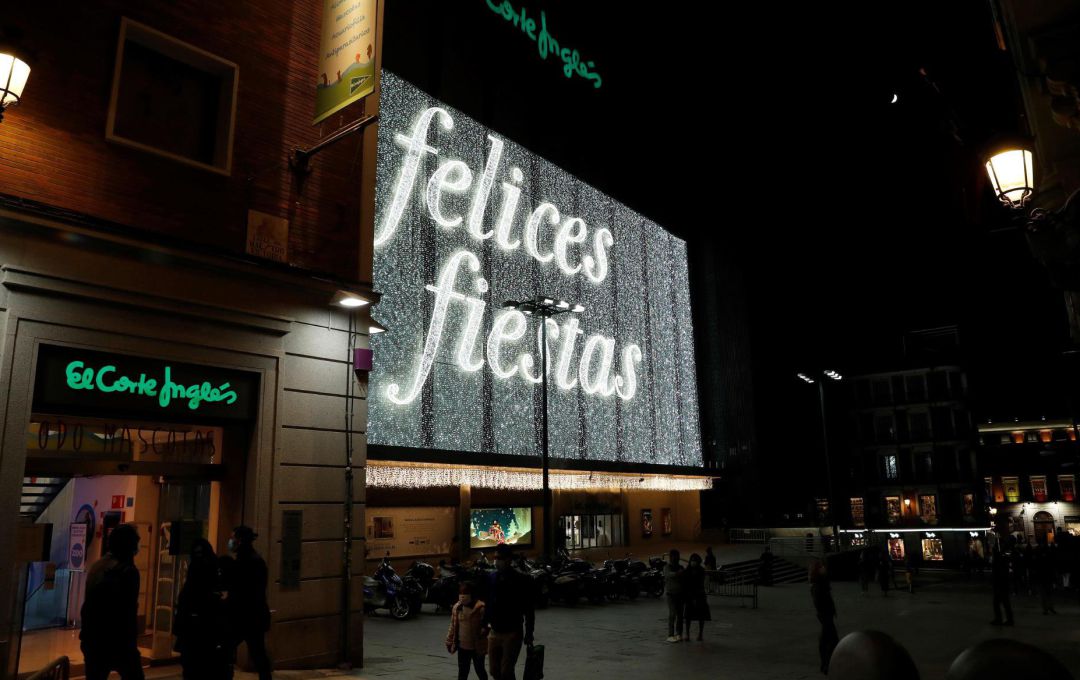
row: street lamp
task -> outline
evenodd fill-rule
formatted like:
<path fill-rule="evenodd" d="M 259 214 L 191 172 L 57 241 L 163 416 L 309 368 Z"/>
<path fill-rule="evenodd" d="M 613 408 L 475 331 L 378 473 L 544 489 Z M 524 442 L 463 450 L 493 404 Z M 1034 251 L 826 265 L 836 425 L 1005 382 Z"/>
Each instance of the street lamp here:
<path fill-rule="evenodd" d="M 545 296 L 539 296 L 533 299 L 522 301 L 507 300 L 502 307 L 519 311 L 528 317 L 536 317 L 540 319 L 542 415 L 542 478 L 543 500 L 543 531 L 544 551 L 550 558 L 553 554 L 554 540 L 554 524 L 552 516 L 552 496 L 549 484 L 549 450 L 547 386 L 548 374 L 547 319 L 565 313 L 581 313 L 585 308 L 580 304 L 571 304 L 564 300 L 558 300 Z"/>
<path fill-rule="evenodd" d="M 821 414 L 822 434 L 826 467 L 828 502 L 833 534 L 833 539 L 836 543 L 836 547 L 839 547 L 839 528 L 836 520 L 837 514 L 837 507 L 835 501 L 831 468 L 831 459 L 829 449 L 826 414 L 824 380 L 816 379 L 806 372 L 798 372 L 797 377 L 809 385 L 817 382 Z M 843 377 L 839 372 L 829 369 L 821 371 L 820 376 L 833 381 L 840 381 Z"/>
<path fill-rule="evenodd" d="M 10 52 L 0 51 L 0 120 L 2 120 L 4 111 L 8 106 L 16 105 L 20 102 L 22 94 L 30 73 L 29 65 Z"/>
<path fill-rule="evenodd" d="M 1011 208 L 1023 209 L 1035 191 L 1035 184 L 1032 153 L 1027 142 L 1014 140 L 989 147 L 984 155 L 984 166 L 996 194 L 1003 204 Z"/>

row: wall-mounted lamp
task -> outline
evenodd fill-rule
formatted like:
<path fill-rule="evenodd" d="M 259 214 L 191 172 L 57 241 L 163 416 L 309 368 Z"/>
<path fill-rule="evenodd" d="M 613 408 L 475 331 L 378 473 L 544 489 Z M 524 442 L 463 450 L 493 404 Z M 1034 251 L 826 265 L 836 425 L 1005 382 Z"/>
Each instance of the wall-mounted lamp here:
<path fill-rule="evenodd" d="M 909 498 L 905 498 L 904 501 L 904 505 L 908 507 L 910 507 L 911 503 L 911 499 Z"/>
<path fill-rule="evenodd" d="M 1032 153 L 1030 149 L 1030 143 L 1025 140 L 1012 140 L 988 149 L 984 156 L 986 170 L 996 195 L 1003 204 L 1012 208 L 1023 208 L 1035 190 Z"/>
<path fill-rule="evenodd" d="M 334 296 L 332 300 L 332 304 L 343 307 L 353 309 L 369 305 L 372 302 L 368 298 L 361 294 L 345 290 L 339 290 Z"/>
<path fill-rule="evenodd" d="M 30 72 L 29 65 L 11 53 L 0 51 L 0 120 L 2 120 L 4 112 L 9 106 L 17 105 L 21 100 L 22 94 Z"/>

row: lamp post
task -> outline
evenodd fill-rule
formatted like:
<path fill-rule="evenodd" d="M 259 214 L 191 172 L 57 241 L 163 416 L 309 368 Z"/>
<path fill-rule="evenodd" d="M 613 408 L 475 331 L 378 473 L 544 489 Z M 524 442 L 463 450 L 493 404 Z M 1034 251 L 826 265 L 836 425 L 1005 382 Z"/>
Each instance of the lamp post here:
<path fill-rule="evenodd" d="M 566 313 L 581 313 L 585 308 L 579 304 L 572 305 L 566 301 L 544 296 L 540 296 L 533 299 L 524 301 L 506 301 L 502 307 L 516 310 L 528 317 L 536 317 L 540 319 L 541 383 L 542 405 L 541 410 L 542 440 L 541 444 L 542 464 L 543 528 L 544 553 L 552 558 L 554 545 L 554 524 L 552 516 L 552 496 L 549 484 L 549 447 L 547 383 L 548 379 L 548 360 L 547 319 Z"/>
<path fill-rule="evenodd" d="M 833 478 L 831 470 L 831 461 L 828 438 L 825 399 L 824 380 L 816 379 L 806 373 L 800 372 L 796 376 L 809 385 L 817 382 L 821 415 L 822 435 L 826 468 L 828 503 L 835 547 L 839 548 L 839 528 L 836 520 L 837 512 L 833 487 Z M 832 369 L 821 371 L 821 376 L 834 381 L 842 381 L 842 375 Z"/>

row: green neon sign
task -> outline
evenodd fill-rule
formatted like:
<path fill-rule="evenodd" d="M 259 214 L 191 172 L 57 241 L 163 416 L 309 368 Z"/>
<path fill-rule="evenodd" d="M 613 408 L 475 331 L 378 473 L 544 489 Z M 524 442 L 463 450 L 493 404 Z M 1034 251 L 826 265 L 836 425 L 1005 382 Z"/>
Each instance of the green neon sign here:
<path fill-rule="evenodd" d="M 233 404 L 237 399 L 237 393 L 230 389 L 230 383 L 226 382 L 216 387 L 207 382 L 185 385 L 172 381 L 172 368 L 166 364 L 164 368 L 164 376 L 161 383 L 141 372 L 137 378 L 116 374 L 117 370 L 115 365 L 106 365 L 97 370 L 87 366 L 82 360 L 70 361 L 65 367 L 66 385 L 73 390 L 97 391 L 103 393 L 125 393 L 137 396 L 156 398 L 160 408 L 167 408 L 173 399 L 186 399 L 188 408 L 196 411 L 202 403 L 218 403 Z"/>
<path fill-rule="evenodd" d="M 524 6 L 518 12 L 508 0 L 497 3 L 493 0 L 486 0 L 488 7 L 494 12 L 517 27 L 529 38 L 536 42 L 541 59 L 547 60 L 548 54 L 552 54 L 563 61 L 563 74 L 570 79 L 575 73 L 584 79 L 592 81 L 594 88 L 601 88 L 602 78 L 598 73 L 591 71 L 595 66 L 593 61 L 582 61 L 579 51 L 568 47 L 560 47 L 559 43 L 548 31 L 545 11 L 540 10 L 539 34 L 536 20 L 528 16 Z"/>

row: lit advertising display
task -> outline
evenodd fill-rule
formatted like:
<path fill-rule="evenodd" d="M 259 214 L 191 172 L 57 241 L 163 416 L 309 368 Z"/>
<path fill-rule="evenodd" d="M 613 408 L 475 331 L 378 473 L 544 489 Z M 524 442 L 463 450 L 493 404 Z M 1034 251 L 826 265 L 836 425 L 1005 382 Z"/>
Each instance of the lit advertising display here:
<path fill-rule="evenodd" d="M 384 296 L 372 315 L 389 331 L 370 337 L 375 360 L 370 376 L 368 441 L 372 444 L 453 451 L 535 455 L 541 450 L 540 321 L 517 310 L 503 308 L 504 301 L 546 297 L 585 309 L 548 320 L 550 450 L 552 457 L 696 466 L 702 461 L 685 243 L 641 215 L 384 70 L 381 89 L 374 266 L 375 287 Z"/>

